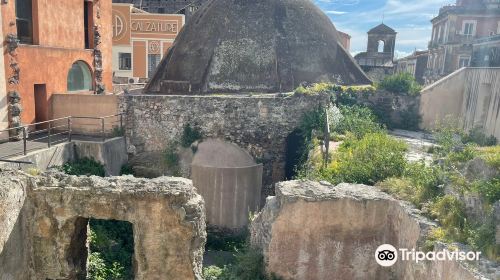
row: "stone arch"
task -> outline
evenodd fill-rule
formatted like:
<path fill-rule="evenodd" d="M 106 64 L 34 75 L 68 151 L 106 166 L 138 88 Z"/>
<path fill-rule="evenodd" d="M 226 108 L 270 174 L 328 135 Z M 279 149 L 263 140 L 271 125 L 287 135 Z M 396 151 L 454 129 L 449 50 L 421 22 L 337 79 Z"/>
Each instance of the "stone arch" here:
<path fill-rule="evenodd" d="M 74 62 L 68 72 L 67 81 L 67 88 L 68 92 L 79 91 L 92 91 L 93 87 L 92 70 L 90 66 L 84 61 L 79 60 Z"/>

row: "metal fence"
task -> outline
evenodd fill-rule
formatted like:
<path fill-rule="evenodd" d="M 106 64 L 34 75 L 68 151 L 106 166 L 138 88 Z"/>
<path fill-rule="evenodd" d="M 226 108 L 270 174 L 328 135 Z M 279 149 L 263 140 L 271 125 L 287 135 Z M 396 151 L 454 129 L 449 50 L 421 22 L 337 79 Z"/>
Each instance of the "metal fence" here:
<path fill-rule="evenodd" d="M 8 143 L 0 144 L 0 158 L 4 158 L 21 154 L 26 155 L 29 151 L 49 147 L 56 144 L 66 142 L 71 142 L 76 136 L 84 140 L 97 140 L 103 142 L 112 137 L 123 136 L 124 132 L 123 121 L 123 114 L 116 114 L 100 117 L 72 116 L 40 122 L 3 130 L 0 130 L 0 134 L 9 135 L 1 140 Z M 18 147 L 17 143 L 22 143 L 22 147 Z"/>

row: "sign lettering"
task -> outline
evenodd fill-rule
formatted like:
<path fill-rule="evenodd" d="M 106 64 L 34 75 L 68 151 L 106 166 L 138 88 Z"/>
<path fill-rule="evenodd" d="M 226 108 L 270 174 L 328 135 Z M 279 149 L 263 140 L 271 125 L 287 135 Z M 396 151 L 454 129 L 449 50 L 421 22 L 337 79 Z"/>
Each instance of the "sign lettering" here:
<path fill-rule="evenodd" d="M 177 22 L 172 21 L 158 20 L 132 20 L 131 25 L 131 29 L 133 32 L 146 33 L 168 33 L 177 34 L 178 28 Z"/>

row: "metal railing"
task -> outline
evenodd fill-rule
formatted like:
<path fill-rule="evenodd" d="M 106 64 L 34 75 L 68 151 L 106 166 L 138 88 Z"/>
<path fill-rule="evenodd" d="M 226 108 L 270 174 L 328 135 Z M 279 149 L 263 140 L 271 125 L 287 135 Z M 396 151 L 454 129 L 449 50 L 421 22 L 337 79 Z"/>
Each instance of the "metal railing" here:
<path fill-rule="evenodd" d="M 11 143 L 10 147 L 15 149 L 12 154 L 6 153 L 0 154 L 0 158 L 17 155 L 21 153 L 12 143 L 18 142 L 22 141 L 22 154 L 25 155 L 30 151 L 42 148 L 46 146 L 50 147 L 55 144 L 72 141 L 75 135 L 81 135 L 85 137 L 97 138 L 104 142 L 111 136 L 114 137 L 123 135 L 123 113 L 101 117 L 71 116 L 40 122 L 29 124 L 23 126 L 0 130 L 0 134 L 8 134 L 9 136 L 3 139 L 6 143 Z M 91 121 L 89 123 L 84 121 Z"/>

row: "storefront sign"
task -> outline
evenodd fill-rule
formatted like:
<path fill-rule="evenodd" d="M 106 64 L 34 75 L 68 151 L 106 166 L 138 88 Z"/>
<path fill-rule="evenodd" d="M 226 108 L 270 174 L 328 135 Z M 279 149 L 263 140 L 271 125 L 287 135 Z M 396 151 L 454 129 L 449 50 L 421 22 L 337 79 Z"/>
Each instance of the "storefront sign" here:
<path fill-rule="evenodd" d="M 166 34 L 164 33 L 171 34 L 177 34 L 178 30 L 178 23 L 175 21 L 160 20 L 148 19 L 137 19 L 131 21 L 131 28 L 132 32 L 139 33 L 153 33 Z"/>

